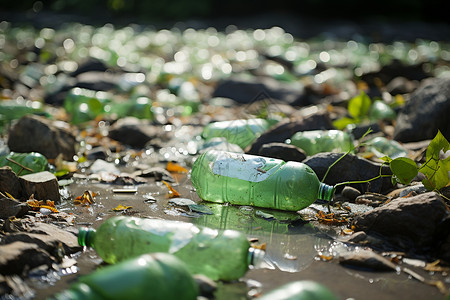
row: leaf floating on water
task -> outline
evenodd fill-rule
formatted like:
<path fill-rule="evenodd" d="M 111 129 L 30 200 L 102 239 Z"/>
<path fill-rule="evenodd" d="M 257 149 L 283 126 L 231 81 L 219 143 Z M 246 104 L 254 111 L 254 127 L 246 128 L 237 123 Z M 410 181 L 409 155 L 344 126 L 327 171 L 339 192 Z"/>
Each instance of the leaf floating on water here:
<path fill-rule="evenodd" d="M 188 171 L 188 170 L 177 163 L 175 163 L 170 161 L 167 163 L 166 170 L 170 172 L 181 173 L 187 173 Z"/>
<path fill-rule="evenodd" d="M 208 215 L 212 215 L 214 214 L 211 209 L 207 206 L 199 204 L 192 204 L 188 206 L 191 211 L 194 212 L 195 212 Z"/>
<path fill-rule="evenodd" d="M 163 180 L 162 182 L 166 185 L 169 190 L 169 197 L 171 198 L 175 198 L 180 197 L 180 193 L 173 188 L 170 184 Z"/>
<path fill-rule="evenodd" d="M 113 211 L 124 211 L 132 208 L 132 206 L 125 206 L 121 204 L 120 203 L 117 207 L 113 208 Z"/>
<path fill-rule="evenodd" d="M 173 198 L 168 202 L 179 206 L 185 206 L 194 205 L 197 203 L 192 200 L 187 198 Z"/>
<path fill-rule="evenodd" d="M 95 203 L 94 198 L 97 194 L 95 192 L 89 191 L 85 191 L 82 196 L 79 196 L 73 200 L 75 205 L 81 204 L 83 206 L 90 206 L 88 205 Z"/>

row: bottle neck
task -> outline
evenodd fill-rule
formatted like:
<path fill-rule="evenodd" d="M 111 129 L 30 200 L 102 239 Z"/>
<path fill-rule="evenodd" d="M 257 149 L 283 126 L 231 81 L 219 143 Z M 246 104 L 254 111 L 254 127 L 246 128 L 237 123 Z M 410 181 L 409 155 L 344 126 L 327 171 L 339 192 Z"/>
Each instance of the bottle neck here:
<path fill-rule="evenodd" d="M 95 234 L 96 230 L 92 228 L 85 227 L 81 227 L 79 230 L 78 235 L 78 242 L 80 246 L 94 247 L 93 246 L 93 238 Z"/>
<path fill-rule="evenodd" d="M 259 268 L 262 264 L 264 260 L 265 256 L 265 251 L 260 249 L 255 249 L 257 248 L 250 247 L 248 253 L 248 265 L 251 266 L 255 268 Z"/>
<path fill-rule="evenodd" d="M 331 186 L 324 183 L 320 183 L 320 185 L 318 195 L 318 199 L 328 201 L 332 200 L 333 196 L 334 196 L 335 190 L 334 186 Z"/>

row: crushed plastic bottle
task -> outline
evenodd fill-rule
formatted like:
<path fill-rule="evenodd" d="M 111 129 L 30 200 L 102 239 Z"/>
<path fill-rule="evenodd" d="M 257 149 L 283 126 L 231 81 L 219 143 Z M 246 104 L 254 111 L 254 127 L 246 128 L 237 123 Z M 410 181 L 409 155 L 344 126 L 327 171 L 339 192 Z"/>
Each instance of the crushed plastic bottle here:
<path fill-rule="evenodd" d="M 328 288 L 321 284 L 317 282 L 308 280 L 302 281 L 297 281 L 286 284 L 265 294 L 258 298 L 260 300 L 290 300 L 294 299 L 309 300 L 336 300 L 338 299 Z"/>
<path fill-rule="evenodd" d="M 117 216 L 106 220 L 97 230 L 90 228 L 83 228 L 79 230 L 78 240 L 80 245 L 94 248 L 98 254 L 105 262 L 114 263 L 146 253 L 159 252 L 171 253 L 186 263 L 187 267 L 192 274 L 202 274 L 214 280 L 235 280 L 244 275 L 250 266 L 258 266 L 264 256 L 264 251 L 252 248 L 245 235 L 237 231 L 230 230 L 220 231 L 204 227 L 198 227 L 190 223 L 156 219 L 146 219 L 131 217 Z"/>
<path fill-rule="evenodd" d="M 182 299 L 189 300 L 196 299 L 198 294 L 198 287 L 192 276 L 187 269 L 184 263 L 172 255 L 164 253 L 155 253 L 153 254 L 147 254 L 112 265 L 101 268 L 88 275 L 83 276 L 67 290 L 54 296 L 55 300 L 90 300 L 107 299 L 111 300 L 134 299 L 138 300 L 149 299 Z"/>
<path fill-rule="evenodd" d="M 236 144 L 243 149 L 252 143 L 258 136 L 264 132 L 269 128 L 270 124 L 267 120 L 257 118 L 255 119 L 241 119 L 235 120 L 214 122 L 207 125 L 204 129 L 202 133 L 202 137 L 207 140 L 216 137 L 225 137 L 229 143 Z"/>
<path fill-rule="evenodd" d="M 41 154 L 36 152 L 24 153 L 19 153 L 11 152 L 8 154 L 0 157 L 0 166 L 10 166 L 15 173 L 19 176 L 44 171 L 48 168 L 48 162 L 45 156 Z"/>
<path fill-rule="evenodd" d="M 353 148 L 353 140 L 351 136 L 347 133 L 343 131 L 337 130 L 314 130 L 310 131 L 304 131 L 295 133 L 287 142 L 300 148 L 304 150 L 308 156 L 310 156 L 322 152 L 347 152 Z"/>
<path fill-rule="evenodd" d="M 297 211 L 309 206 L 317 199 L 330 200 L 335 192 L 333 187 L 320 182 L 313 170 L 305 164 L 297 162 L 285 162 L 279 159 L 221 151 L 211 150 L 199 156 L 192 167 L 191 180 L 200 198 L 212 202 L 238 204 L 292 211 Z"/>
<path fill-rule="evenodd" d="M 375 120 L 393 120 L 396 118 L 396 114 L 394 110 L 388 105 L 384 102 L 380 100 L 375 100 L 377 101 L 374 101 L 370 108 L 369 115 L 370 119 Z"/>

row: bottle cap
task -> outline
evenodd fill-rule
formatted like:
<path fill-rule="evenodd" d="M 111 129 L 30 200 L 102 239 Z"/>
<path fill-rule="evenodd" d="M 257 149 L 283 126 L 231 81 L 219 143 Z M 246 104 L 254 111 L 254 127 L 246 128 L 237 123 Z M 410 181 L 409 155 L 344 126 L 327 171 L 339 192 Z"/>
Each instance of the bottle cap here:
<path fill-rule="evenodd" d="M 260 249 L 255 249 L 257 248 L 250 247 L 249 250 L 249 265 L 255 267 L 253 268 L 257 268 L 261 267 L 261 266 L 264 261 L 265 255 L 265 251 Z"/>
<path fill-rule="evenodd" d="M 335 190 L 334 186 L 332 186 L 322 183 L 320 183 L 320 185 L 318 195 L 318 199 L 329 201 L 332 199 L 335 192 Z"/>
<path fill-rule="evenodd" d="M 78 236 L 78 242 L 80 246 L 83 246 L 92 247 L 92 239 L 94 235 L 95 229 L 86 227 L 82 227 L 79 229 Z"/>

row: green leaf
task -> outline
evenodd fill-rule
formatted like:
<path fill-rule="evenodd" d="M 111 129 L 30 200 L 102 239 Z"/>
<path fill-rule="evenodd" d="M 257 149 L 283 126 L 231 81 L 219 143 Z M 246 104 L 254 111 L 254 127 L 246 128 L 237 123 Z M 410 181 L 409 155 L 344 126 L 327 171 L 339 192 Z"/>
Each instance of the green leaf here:
<path fill-rule="evenodd" d="M 395 159 L 390 162 L 390 168 L 394 175 L 398 181 L 399 182 L 406 185 L 410 183 L 413 178 L 418 174 L 418 169 L 416 163 L 412 160 L 408 158 L 402 157 L 400 157 Z"/>
<path fill-rule="evenodd" d="M 348 111 L 351 116 L 356 119 L 366 116 L 367 116 L 369 110 L 371 105 L 371 101 L 369 96 L 361 90 L 361 94 L 351 99 L 350 100 L 348 106 Z"/>
<path fill-rule="evenodd" d="M 444 153 L 450 149 L 450 144 L 441 133 L 439 130 L 435 137 L 430 143 L 427 149 L 426 153 L 426 157 L 427 161 L 420 167 L 419 171 L 423 173 L 426 177 L 422 182 L 428 190 L 438 190 L 446 186 L 449 182 L 450 160 L 450 156 L 444 159 L 440 159 L 440 151 L 442 150 Z"/>
<path fill-rule="evenodd" d="M 341 118 L 334 121 L 333 120 L 333 125 L 336 129 L 341 130 L 345 129 L 347 126 L 351 124 L 356 124 L 360 122 L 358 121 L 360 120 L 351 118 L 345 117 Z"/>

